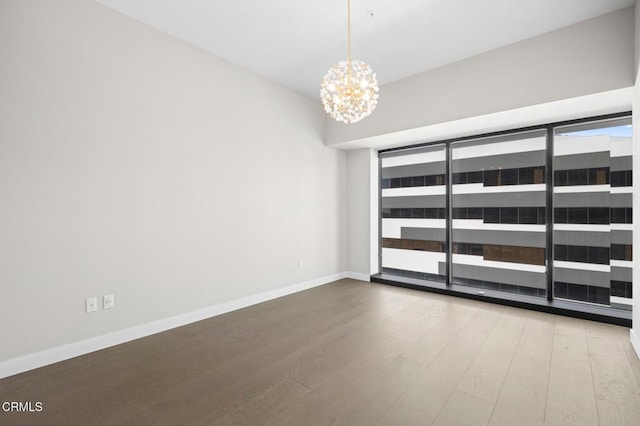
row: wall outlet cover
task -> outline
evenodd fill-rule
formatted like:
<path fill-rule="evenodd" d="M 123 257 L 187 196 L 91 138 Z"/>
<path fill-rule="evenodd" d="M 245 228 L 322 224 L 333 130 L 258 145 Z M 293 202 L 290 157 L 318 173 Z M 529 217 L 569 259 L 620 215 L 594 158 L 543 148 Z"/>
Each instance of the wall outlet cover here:
<path fill-rule="evenodd" d="M 97 304 L 97 300 L 96 296 L 91 298 L 87 298 L 85 302 L 86 313 L 94 312 L 98 310 Z"/>
<path fill-rule="evenodd" d="M 112 294 L 108 295 L 105 295 L 103 298 L 103 308 L 105 309 L 109 309 L 114 307 L 115 306 L 115 302 L 114 295 Z"/>

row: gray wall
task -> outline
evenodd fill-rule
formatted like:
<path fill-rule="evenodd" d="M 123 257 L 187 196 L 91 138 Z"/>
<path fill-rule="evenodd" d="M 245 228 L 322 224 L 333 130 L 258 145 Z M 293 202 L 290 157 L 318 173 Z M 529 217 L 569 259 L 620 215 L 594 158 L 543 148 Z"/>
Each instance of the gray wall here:
<path fill-rule="evenodd" d="M 346 153 L 324 146 L 324 113 L 318 103 L 89 0 L 0 1 L 0 218 L 0 323 L 2 327 L 0 361 L 228 301 L 346 271 Z M 85 315 L 84 298 L 115 293 L 116 308 Z"/>

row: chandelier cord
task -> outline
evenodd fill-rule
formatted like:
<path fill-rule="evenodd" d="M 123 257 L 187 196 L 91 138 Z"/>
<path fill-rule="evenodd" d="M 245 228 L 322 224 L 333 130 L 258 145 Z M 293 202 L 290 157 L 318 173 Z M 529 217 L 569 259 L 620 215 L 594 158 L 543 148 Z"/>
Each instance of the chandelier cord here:
<path fill-rule="evenodd" d="M 347 28 L 348 28 L 347 47 L 347 78 L 348 86 L 352 85 L 351 84 L 351 52 L 350 43 L 351 39 L 350 30 L 350 0 L 347 1 L 348 5 L 348 11 L 347 15 L 348 19 L 348 23 Z"/>
<path fill-rule="evenodd" d="M 348 61 L 351 61 L 351 54 L 350 43 L 351 39 L 350 34 L 350 0 L 348 0 L 348 11 L 347 15 L 348 19 L 348 23 L 347 27 L 348 29 L 347 46 L 347 50 L 348 56 L 347 54 Z"/>

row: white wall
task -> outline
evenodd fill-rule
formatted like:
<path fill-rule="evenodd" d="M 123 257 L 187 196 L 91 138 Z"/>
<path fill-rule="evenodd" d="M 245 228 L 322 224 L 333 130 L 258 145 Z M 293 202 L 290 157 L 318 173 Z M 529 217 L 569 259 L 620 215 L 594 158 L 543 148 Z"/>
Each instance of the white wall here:
<path fill-rule="evenodd" d="M 633 288 L 633 315 L 631 335 L 631 341 L 637 354 L 640 358 L 640 256 L 636 255 L 633 259 L 633 272 L 632 276 Z M 640 129 L 640 89 L 637 84 L 640 84 L 640 71 L 639 74 L 633 98 L 633 128 L 634 132 L 633 155 L 633 170 L 640 170 Z M 640 197 L 639 193 L 640 183 L 640 173 L 633 173 L 633 185 L 634 189 L 633 202 L 633 221 L 634 225 L 633 240 L 634 247 L 640 247 L 640 228 L 636 225 L 640 223 Z"/>
<path fill-rule="evenodd" d="M 378 272 L 377 248 L 378 240 L 378 179 L 377 152 L 370 149 L 348 151 L 347 162 L 347 228 L 348 232 L 347 245 L 347 270 L 352 273 L 354 278 L 368 279 L 371 274 Z"/>
<path fill-rule="evenodd" d="M 640 54 L 640 27 L 639 29 L 640 21 L 640 7 L 637 7 L 637 3 L 634 7 L 634 67 L 635 65 L 634 72 L 635 76 L 639 70 Z"/>
<path fill-rule="evenodd" d="M 541 104 L 634 86 L 635 79 L 633 51 L 634 47 L 634 8 L 627 8 L 507 46 L 382 86 L 377 108 L 369 118 L 353 125 L 328 121 L 326 144 L 338 146 L 346 142 L 399 132 Z M 562 120 L 576 117 L 566 116 L 556 118 Z M 598 111 L 602 113 L 615 111 Z"/>
<path fill-rule="evenodd" d="M 296 94 L 276 84 L 88 0 L 0 0 L 0 284 L 0 321 L 2 332 L 1 361 L 232 300 L 346 271 L 346 153 L 324 146 L 324 114 L 318 102 Z M 84 314 L 84 298 L 115 293 L 116 309 Z"/>
<path fill-rule="evenodd" d="M 632 276 L 633 288 L 633 315 L 631 335 L 631 342 L 637 354 L 640 358 L 640 256 L 636 255 L 633 259 L 633 272 Z M 640 170 L 640 69 L 637 69 L 636 80 L 636 84 L 633 96 L 633 129 L 634 133 L 633 154 L 633 170 Z M 633 178 L 633 185 L 634 189 L 633 202 L 633 221 L 634 225 L 633 240 L 634 247 L 640 247 L 640 229 L 637 224 L 640 224 L 640 173 L 634 171 Z M 635 21 L 636 23 L 636 49 L 640 44 L 640 8 L 636 7 Z"/>

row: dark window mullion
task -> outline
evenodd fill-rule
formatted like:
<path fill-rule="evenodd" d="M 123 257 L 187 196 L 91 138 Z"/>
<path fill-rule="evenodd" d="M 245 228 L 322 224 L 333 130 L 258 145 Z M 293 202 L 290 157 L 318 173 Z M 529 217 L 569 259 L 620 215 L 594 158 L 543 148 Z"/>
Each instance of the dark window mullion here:
<path fill-rule="evenodd" d="M 377 270 L 379 274 L 383 272 L 382 263 L 382 241 L 383 243 L 382 234 L 382 221 L 383 217 L 382 198 L 382 185 L 378 185 L 378 211 L 380 212 L 378 216 L 378 249 L 377 258 L 378 266 Z M 380 153 L 378 153 L 378 159 L 377 164 L 378 174 L 377 178 L 379 182 L 383 176 L 382 171 L 382 158 L 380 157 Z"/>
<path fill-rule="evenodd" d="M 445 146 L 445 196 L 445 230 L 446 276 L 445 282 L 447 287 L 451 287 L 452 275 L 452 194 L 452 184 L 451 161 L 451 144 L 447 143 Z"/>
<path fill-rule="evenodd" d="M 549 302 L 553 301 L 553 275 L 554 243 L 553 239 L 554 225 L 553 192 L 554 192 L 553 145 L 553 127 L 548 125 L 546 139 L 546 225 L 546 253 L 547 275 L 547 299 Z"/>

